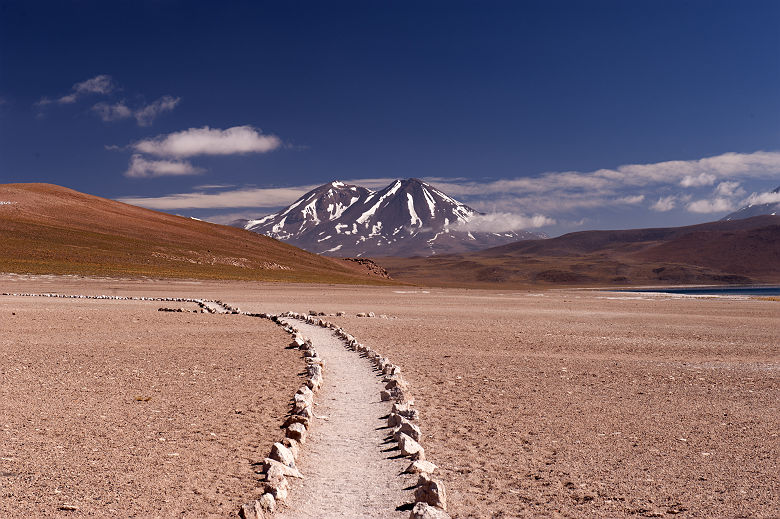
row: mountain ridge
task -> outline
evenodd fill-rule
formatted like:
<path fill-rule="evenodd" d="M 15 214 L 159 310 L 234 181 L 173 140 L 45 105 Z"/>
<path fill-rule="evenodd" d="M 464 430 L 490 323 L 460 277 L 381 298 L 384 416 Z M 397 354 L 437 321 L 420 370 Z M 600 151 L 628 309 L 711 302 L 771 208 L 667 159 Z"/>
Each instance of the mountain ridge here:
<path fill-rule="evenodd" d="M 527 240 L 475 252 L 424 258 L 373 258 L 396 280 L 422 284 L 484 287 L 542 285 L 597 285 L 662 284 L 727 284 L 780 283 L 780 216 L 763 215 L 746 219 L 713 222 L 674 228 L 656 228 L 602 231 L 582 231 L 544 240 Z"/>

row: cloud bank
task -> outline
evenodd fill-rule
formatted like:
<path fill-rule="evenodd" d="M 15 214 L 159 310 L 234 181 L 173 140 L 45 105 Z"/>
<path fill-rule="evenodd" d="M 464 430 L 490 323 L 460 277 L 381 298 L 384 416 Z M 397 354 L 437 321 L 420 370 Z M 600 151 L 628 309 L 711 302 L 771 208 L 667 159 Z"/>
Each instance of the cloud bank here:
<path fill-rule="evenodd" d="M 248 208 L 276 208 L 288 205 L 301 196 L 315 187 L 315 184 L 306 186 L 277 188 L 248 188 L 225 191 L 217 193 L 205 192 L 182 193 L 158 197 L 126 197 L 118 200 L 122 202 L 160 210 L 201 209 Z"/>
<path fill-rule="evenodd" d="M 542 215 L 527 216 L 519 214 L 501 212 L 473 216 L 468 222 L 461 222 L 455 226 L 455 230 L 474 232 L 487 232 L 496 233 L 538 228 L 553 225 L 557 222 L 553 219 Z"/>

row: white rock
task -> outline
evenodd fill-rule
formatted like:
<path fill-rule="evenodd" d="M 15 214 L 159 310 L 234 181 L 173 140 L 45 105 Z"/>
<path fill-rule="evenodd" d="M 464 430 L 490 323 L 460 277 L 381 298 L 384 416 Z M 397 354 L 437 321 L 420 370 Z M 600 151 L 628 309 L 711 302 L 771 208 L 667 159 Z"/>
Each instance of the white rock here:
<path fill-rule="evenodd" d="M 295 464 L 294 457 L 288 448 L 282 444 L 278 442 L 273 444 L 270 455 L 270 458 L 279 462 L 289 467 L 295 468 Z"/>
<path fill-rule="evenodd" d="M 273 513 L 275 509 L 275 499 L 272 494 L 266 493 L 258 500 L 260 507 L 265 511 L 269 513 Z"/>
<path fill-rule="evenodd" d="M 446 491 L 442 482 L 431 478 L 427 473 L 421 473 L 418 480 L 418 485 L 415 491 L 415 501 L 425 503 L 431 506 L 439 508 L 446 511 Z"/>
<path fill-rule="evenodd" d="M 429 461 L 419 460 L 414 461 L 406 468 L 405 473 L 413 474 L 428 473 L 428 474 L 432 473 L 436 470 L 437 466 Z"/>
<path fill-rule="evenodd" d="M 411 456 L 416 455 L 418 460 L 425 460 L 424 450 L 422 446 L 406 434 L 400 433 L 397 437 L 402 456 Z"/>
<path fill-rule="evenodd" d="M 450 516 L 445 511 L 423 502 L 417 502 L 409 515 L 410 519 L 450 519 Z"/>
<path fill-rule="evenodd" d="M 397 440 L 400 434 L 405 434 L 410 437 L 417 442 L 421 441 L 422 436 L 420 428 L 416 425 L 406 420 L 404 420 L 399 426 L 394 429 L 394 436 Z"/>
<path fill-rule="evenodd" d="M 268 458 L 265 458 L 264 463 L 264 469 L 267 475 L 272 471 L 277 470 L 281 471 L 282 475 L 290 477 L 294 477 L 302 479 L 303 476 L 296 468 L 290 467 L 281 463 L 276 460 Z"/>
<path fill-rule="evenodd" d="M 299 423 L 294 423 L 287 427 L 286 436 L 295 440 L 301 443 L 305 443 L 307 433 L 306 429 L 303 424 Z"/>

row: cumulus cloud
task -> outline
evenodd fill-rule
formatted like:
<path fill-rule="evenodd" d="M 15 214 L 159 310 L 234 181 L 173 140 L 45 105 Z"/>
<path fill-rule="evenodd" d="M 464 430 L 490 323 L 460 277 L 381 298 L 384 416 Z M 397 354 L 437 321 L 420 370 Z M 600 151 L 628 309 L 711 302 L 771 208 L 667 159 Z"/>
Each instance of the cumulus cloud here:
<path fill-rule="evenodd" d="M 173 110 L 180 103 L 180 98 L 166 95 L 145 106 L 143 106 L 136 110 L 133 114 L 139 126 L 147 126 L 151 125 L 155 118 L 162 113 Z"/>
<path fill-rule="evenodd" d="M 460 222 L 452 227 L 459 231 L 480 232 L 493 232 L 493 233 L 514 231 L 554 225 L 557 222 L 553 219 L 543 215 L 525 216 L 525 215 L 502 212 L 472 216 L 468 222 Z"/>
<path fill-rule="evenodd" d="M 127 197 L 118 199 L 123 202 L 152 209 L 165 210 L 194 209 L 249 208 L 276 208 L 288 205 L 293 201 L 317 186 L 304 186 L 281 188 L 246 188 L 213 193 L 196 192 L 175 194 L 158 197 Z"/>
<path fill-rule="evenodd" d="M 740 186 L 740 182 L 727 182 L 729 181 L 719 183 L 715 190 L 716 194 L 717 194 L 723 197 L 739 197 L 744 196 L 745 192 Z"/>
<path fill-rule="evenodd" d="M 134 109 L 129 108 L 124 100 L 117 103 L 111 104 L 104 102 L 99 102 L 92 107 L 92 111 L 96 113 L 104 122 L 109 122 L 131 118 L 135 118 L 139 126 L 150 126 L 157 116 L 164 112 L 173 110 L 181 99 L 170 96 L 164 96 L 159 99 L 147 105 L 142 105 Z"/>
<path fill-rule="evenodd" d="M 54 99 L 46 97 L 41 98 L 35 105 L 41 107 L 54 103 L 61 104 L 73 104 L 80 98 L 92 94 L 100 94 L 105 95 L 115 90 L 116 86 L 111 76 L 102 74 L 73 85 L 69 93 L 58 98 Z"/>
<path fill-rule="evenodd" d="M 139 154 L 134 154 L 131 159 L 129 167 L 124 176 L 132 178 L 148 178 L 166 176 L 171 176 L 194 175 L 202 173 L 204 171 L 185 161 L 167 160 L 147 160 Z"/>
<path fill-rule="evenodd" d="M 133 111 L 122 102 L 111 104 L 105 102 L 101 102 L 96 104 L 92 107 L 92 111 L 96 113 L 104 122 L 114 121 L 128 118 L 133 115 Z"/>
<path fill-rule="evenodd" d="M 675 208 L 677 204 L 677 198 L 674 194 L 669 196 L 661 197 L 654 203 L 650 206 L 652 210 L 660 212 L 666 212 L 671 210 Z"/>
<path fill-rule="evenodd" d="M 708 186 L 713 185 L 717 178 L 714 174 L 706 173 L 701 173 L 695 176 L 687 175 L 679 182 L 682 187 L 695 187 Z"/>
<path fill-rule="evenodd" d="M 645 195 L 630 195 L 615 199 L 615 202 L 619 204 L 631 205 L 635 205 L 640 203 L 645 200 Z"/>
<path fill-rule="evenodd" d="M 691 202 L 687 207 L 687 211 L 695 213 L 715 213 L 733 211 L 735 208 L 731 201 L 722 197 L 718 197 L 710 200 L 704 199 Z"/>
<path fill-rule="evenodd" d="M 760 151 L 752 153 L 730 153 L 694 160 L 622 165 L 614 169 L 601 169 L 590 172 L 569 171 L 565 172 L 550 172 L 534 177 L 528 177 L 481 182 L 471 181 L 431 180 L 442 189 L 454 195 L 476 195 L 510 193 L 530 194 L 535 193 L 547 193 L 559 190 L 584 190 L 600 193 L 612 193 L 621 188 L 665 184 L 711 185 L 719 179 L 754 178 L 776 179 L 780 172 L 780 152 L 766 152 Z"/>
<path fill-rule="evenodd" d="M 278 148 L 282 145 L 281 139 L 273 135 L 263 135 L 260 130 L 246 125 L 233 127 L 223 130 L 209 127 L 195 128 L 160 136 L 133 144 L 133 148 L 138 151 L 156 156 L 182 158 L 200 155 L 225 155 L 255 153 L 265 153 Z"/>

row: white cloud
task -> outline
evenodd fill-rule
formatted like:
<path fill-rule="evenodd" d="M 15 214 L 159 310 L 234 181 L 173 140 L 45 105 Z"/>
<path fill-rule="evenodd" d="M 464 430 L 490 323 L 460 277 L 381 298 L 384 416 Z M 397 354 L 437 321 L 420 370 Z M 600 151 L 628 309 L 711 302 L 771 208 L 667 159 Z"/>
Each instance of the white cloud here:
<path fill-rule="evenodd" d="M 730 153 L 694 160 L 622 165 L 614 169 L 601 169 L 590 172 L 580 172 L 574 171 L 545 173 L 536 177 L 527 177 L 483 182 L 471 181 L 434 180 L 430 181 L 453 195 L 477 195 L 511 193 L 529 194 L 534 193 L 546 193 L 557 190 L 588 190 L 592 192 L 612 193 L 619 189 L 637 186 L 664 184 L 680 184 L 689 176 L 687 183 L 704 182 L 713 177 L 711 184 L 718 179 L 734 178 L 776 178 L 780 173 L 780 152 L 766 152 L 760 151 L 746 154 Z"/>
<path fill-rule="evenodd" d="M 105 102 L 101 102 L 96 104 L 92 107 L 92 111 L 96 113 L 104 122 L 114 121 L 128 118 L 133 115 L 133 111 L 122 102 L 111 104 Z"/>
<path fill-rule="evenodd" d="M 102 74 L 73 85 L 70 93 L 53 100 L 47 97 L 42 98 L 34 104 L 40 108 L 53 103 L 62 104 L 73 104 L 81 97 L 92 94 L 99 94 L 104 95 L 114 91 L 116 87 L 110 75 Z"/>
<path fill-rule="evenodd" d="M 139 126 L 149 126 L 154 120 L 160 114 L 174 109 L 180 101 L 180 98 L 167 95 L 156 100 L 150 104 L 137 109 L 133 114 L 136 119 Z"/>
<path fill-rule="evenodd" d="M 740 186 L 740 182 L 727 182 L 729 181 L 719 183 L 715 191 L 719 196 L 726 197 L 739 197 L 744 196 L 745 192 Z"/>
<path fill-rule="evenodd" d="M 144 158 L 139 154 L 134 154 L 131 159 L 128 170 L 125 172 L 125 176 L 133 178 L 146 178 L 166 176 L 196 175 L 204 171 L 185 161 L 165 160 L 148 160 Z"/>
<path fill-rule="evenodd" d="M 543 215 L 535 215 L 530 217 L 523 215 L 503 212 L 501 213 L 493 213 L 481 215 L 476 215 L 470 218 L 468 222 L 461 222 L 453 227 L 460 231 L 487 232 L 506 232 L 554 225 L 557 221 Z"/>
<path fill-rule="evenodd" d="M 127 197 L 119 199 L 119 201 L 148 208 L 164 210 L 196 209 L 239 208 L 276 208 L 288 205 L 301 196 L 315 187 L 314 185 L 283 188 L 247 188 L 214 193 L 207 193 L 199 192 L 175 194 L 159 197 Z"/>
<path fill-rule="evenodd" d="M 171 96 L 164 96 L 148 105 L 143 105 L 135 109 L 128 108 L 124 100 L 114 104 L 103 102 L 99 102 L 92 107 L 92 111 L 96 113 L 104 122 L 108 122 L 131 118 L 135 118 L 139 126 L 149 126 L 157 116 L 164 112 L 173 110 L 180 101 L 180 98 L 175 98 Z"/>
<path fill-rule="evenodd" d="M 695 176 L 686 175 L 680 182 L 681 187 L 697 187 L 713 185 L 717 178 L 714 174 L 706 173 L 700 173 L 699 175 Z"/>
<path fill-rule="evenodd" d="M 675 195 L 669 195 L 671 196 L 661 197 L 649 207 L 654 210 L 660 212 L 666 212 L 676 208 L 677 198 Z"/>
<path fill-rule="evenodd" d="M 195 186 L 192 188 L 198 190 L 217 189 L 226 189 L 231 188 L 236 186 L 232 184 L 204 184 L 202 185 Z"/>
<path fill-rule="evenodd" d="M 687 206 L 687 211 L 695 213 L 715 213 L 733 211 L 735 208 L 730 200 L 720 197 L 710 200 L 703 199 L 692 202 Z"/>
<path fill-rule="evenodd" d="M 765 192 L 763 193 L 753 193 L 745 200 L 744 205 L 755 205 L 776 203 L 780 203 L 780 192 Z"/>
<path fill-rule="evenodd" d="M 641 203 L 645 199 L 645 195 L 630 195 L 615 199 L 615 202 L 619 204 L 634 205 Z"/>
<path fill-rule="evenodd" d="M 111 76 L 103 74 L 73 85 L 72 89 L 74 93 L 81 94 L 87 94 L 92 93 L 101 94 L 105 94 L 109 93 L 115 89 L 115 86 L 111 77 Z"/>
<path fill-rule="evenodd" d="M 133 146 L 137 151 L 163 157 L 172 157 L 181 158 L 202 155 L 224 155 L 254 153 L 265 153 L 278 148 L 282 143 L 280 139 L 273 135 L 263 135 L 259 130 L 249 126 L 237 126 L 223 130 L 206 127 L 200 128 L 194 128 L 137 142 Z"/>

